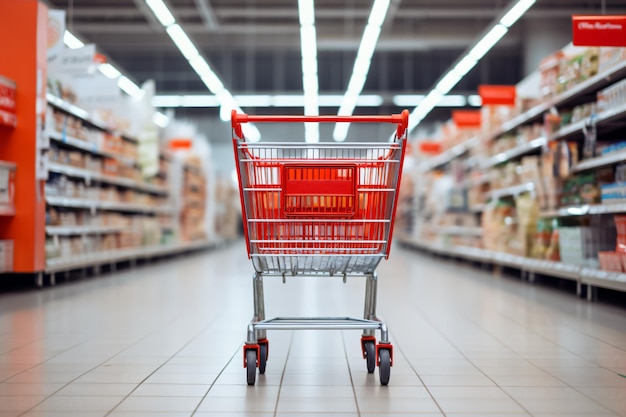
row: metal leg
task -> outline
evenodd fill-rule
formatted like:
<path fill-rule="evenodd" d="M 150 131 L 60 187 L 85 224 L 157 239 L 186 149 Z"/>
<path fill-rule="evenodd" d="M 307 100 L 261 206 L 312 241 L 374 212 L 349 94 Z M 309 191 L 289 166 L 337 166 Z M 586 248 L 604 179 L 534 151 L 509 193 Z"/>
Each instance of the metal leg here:
<path fill-rule="evenodd" d="M 253 277 L 253 288 L 254 316 L 253 321 L 258 321 L 265 320 L 264 294 L 263 287 L 263 275 L 260 273 L 255 273 Z M 266 339 L 266 330 L 257 330 L 257 339 Z"/>
<path fill-rule="evenodd" d="M 529 272 L 528 275 L 528 280 L 530 283 L 534 283 L 535 281 L 535 273 L 533 272 Z"/>
<path fill-rule="evenodd" d="M 376 313 L 377 287 L 377 277 L 376 273 L 374 273 L 366 276 L 366 291 L 365 296 L 364 315 L 364 319 L 369 320 L 377 320 Z M 374 335 L 374 330 L 368 329 L 363 331 L 363 335 L 368 336 Z"/>
<path fill-rule="evenodd" d="M 579 298 L 583 297 L 582 296 L 582 283 L 579 281 L 577 281 L 576 288 L 576 293 Z"/>
<path fill-rule="evenodd" d="M 587 300 L 591 302 L 592 301 L 596 301 L 597 299 L 597 288 L 590 285 L 588 285 L 587 288 Z"/>

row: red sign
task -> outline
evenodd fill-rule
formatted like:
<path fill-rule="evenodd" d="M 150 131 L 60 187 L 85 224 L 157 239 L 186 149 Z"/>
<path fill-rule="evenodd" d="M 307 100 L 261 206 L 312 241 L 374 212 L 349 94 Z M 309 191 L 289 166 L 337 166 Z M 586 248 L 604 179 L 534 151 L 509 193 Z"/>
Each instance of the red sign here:
<path fill-rule="evenodd" d="M 16 86 L 14 82 L 4 77 L 0 76 L 0 125 L 15 127 L 17 123 L 15 98 L 16 96 Z"/>
<path fill-rule="evenodd" d="M 573 15 L 572 21 L 573 44 L 576 46 L 599 46 L 622 47 L 626 46 L 626 16 L 587 15 Z"/>
<path fill-rule="evenodd" d="M 481 110 L 456 110 L 452 112 L 452 119 L 455 124 L 457 128 L 480 128 L 481 124 Z"/>
<path fill-rule="evenodd" d="M 478 88 L 478 92 L 482 100 L 482 105 L 494 105 L 515 106 L 516 98 L 516 87 L 507 85 L 480 85 Z"/>

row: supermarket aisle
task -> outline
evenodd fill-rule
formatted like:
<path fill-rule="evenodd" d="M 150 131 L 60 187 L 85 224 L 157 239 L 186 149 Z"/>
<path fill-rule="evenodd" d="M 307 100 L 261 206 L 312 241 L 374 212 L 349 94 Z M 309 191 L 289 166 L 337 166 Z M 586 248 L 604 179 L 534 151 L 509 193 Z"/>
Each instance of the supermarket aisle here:
<path fill-rule="evenodd" d="M 0 417 L 69 417 L 290 416 L 382 416 L 398 414 L 425 416 L 626 416 L 626 361 L 626 317 L 624 310 L 580 300 L 571 295 L 491 275 L 396 247 L 390 261 L 380 265 L 379 312 L 389 325 L 396 354 L 389 387 L 380 387 L 376 374 L 368 375 L 360 355 L 359 332 L 271 332 L 267 372 L 254 387 L 247 387 L 240 352 L 251 313 L 251 266 L 245 257 L 243 242 L 225 249 L 38 291 L 0 295 Z M 363 280 L 351 279 L 344 285 L 340 279 L 292 279 L 283 284 L 277 279 L 267 279 L 266 288 L 267 316 L 297 314 L 362 315 Z"/>

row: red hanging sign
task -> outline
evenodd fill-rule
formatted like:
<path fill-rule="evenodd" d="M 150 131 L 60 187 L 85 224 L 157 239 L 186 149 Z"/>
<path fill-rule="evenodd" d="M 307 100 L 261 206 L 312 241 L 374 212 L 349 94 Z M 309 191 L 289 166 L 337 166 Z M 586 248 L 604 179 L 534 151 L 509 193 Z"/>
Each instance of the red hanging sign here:
<path fill-rule="evenodd" d="M 572 37 L 574 46 L 593 46 L 626 47 L 626 16 L 588 15 L 574 15 L 572 18 Z"/>
<path fill-rule="evenodd" d="M 516 98 L 516 87 L 507 85 L 480 85 L 478 88 L 478 92 L 482 100 L 482 105 L 494 105 L 515 106 Z"/>
<path fill-rule="evenodd" d="M 16 83 L 7 78 L 0 76 L 0 125 L 15 127 L 17 123 L 16 110 L 16 104 L 15 100 L 16 96 Z"/>
<path fill-rule="evenodd" d="M 452 112 L 452 119 L 455 124 L 457 128 L 480 128 L 481 124 L 481 110 L 456 110 Z"/>

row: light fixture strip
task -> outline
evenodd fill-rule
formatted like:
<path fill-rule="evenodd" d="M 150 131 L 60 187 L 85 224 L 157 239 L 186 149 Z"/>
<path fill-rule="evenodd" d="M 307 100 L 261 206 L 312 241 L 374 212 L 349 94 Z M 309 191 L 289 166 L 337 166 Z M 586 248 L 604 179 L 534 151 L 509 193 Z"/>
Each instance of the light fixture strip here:
<path fill-rule="evenodd" d="M 298 7 L 300 27 L 301 56 L 302 64 L 302 78 L 304 98 L 304 114 L 312 116 L 319 115 L 319 108 L 318 95 L 319 91 L 317 50 L 314 5 L 314 0 L 298 0 Z M 305 141 L 308 143 L 314 143 L 319 142 L 319 124 L 315 123 L 305 123 Z"/>
<path fill-rule="evenodd" d="M 230 112 L 233 108 L 239 112 L 243 112 L 231 94 L 225 87 L 215 72 L 208 63 L 202 56 L 196 46 L 181 26 L 177 24 L 175 18 L 163 0 L 145 0 L 146 4 L 165 29 L 168 35 L 192 68 L 198 75 L 205 85 L 215 96 L 219 102 L 221 108 L 220 113 L 221 119 L 225 121 L 230 120 Z M 244 131 L 246 138 L 252 142 L 256 142 L 260 140 L 261 136 L 257 128 L 252 124 L 248 123 L 244 125 Z"/>
<path fill-rule="evenodd" d="M 517 0 L 497 19 L 475 43 L 468 48 L 465 52 L 438 81 L 430 92 L 414 109 L 410 115 L 409 132 L 415 128 L 445 96 L 464 76 L 472 70 L 475 66 L 493 47 L 508 31 L 508 29 L 524 15 L 537 0 Z M 474 105 L 478 101 L 471 96 L 469 104 Z M 389 140 L 394 140 L 392 135 Z"/>
<path fill-rule="evenodd" d="M 357 104 L 358 98 L 362 91 L 369 72 L 372 57 L 376 47 L 380 33 L 382 25 L 386 17 L 390 4 L 390 0 L 374 0 L 367 24 L 364 30 L 355 61 L 351 77 L 345 94 L 337 114 L 347 116 L 352 115 Z M 336 123 L 333 133 L 333 137 L 335 141 L 344 141 L 347 136 L 350 123 Z"/>

